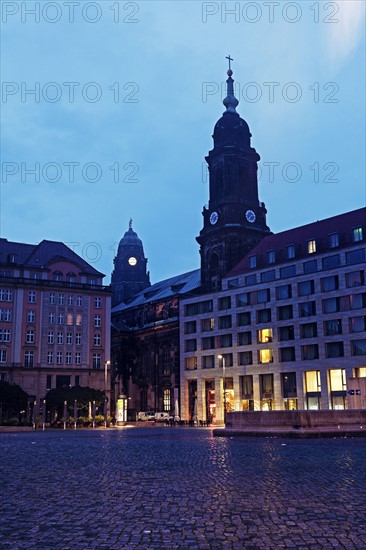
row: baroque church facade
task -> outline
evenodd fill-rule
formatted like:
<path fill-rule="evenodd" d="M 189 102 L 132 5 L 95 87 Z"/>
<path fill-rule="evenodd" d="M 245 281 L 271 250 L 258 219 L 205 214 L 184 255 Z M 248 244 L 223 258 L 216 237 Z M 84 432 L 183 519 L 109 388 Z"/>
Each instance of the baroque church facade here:
<path fill-rule="evenodd" d="M 335 408 L 366 405 L 350 397 L 366 379 L 366 351 L 365 230 L 366 208 L 273 236 L 267 224 L 265 204 L 259 200 L 257 173 L 259 156 L 251 144 L 251 135 L 248 125 L 237 112 L 238 101 L 234 94 L 232 71 L 228 68 L 227 95 L 223 102 L 226 110 L 213 129 L 214 146 L 206 158 L 209 171 L 209 203 L 203 210 L 203 226 L 197 239 L 200 249 L 200 268 L 151 285 L 142 243 L 131 224 L 120 242 L 112 276 L 112 344 L 111 355 L 114 396 L 123 393 L 128 397 L 129 420 L 135 420 L 138 411 L 164 411 L 188 421 L 221 422 L 229 410 L 249 410 Z M 318 322 L 321 312 L 326 316 Z M 352 298 L 357 286 L 357 297 Z"/>

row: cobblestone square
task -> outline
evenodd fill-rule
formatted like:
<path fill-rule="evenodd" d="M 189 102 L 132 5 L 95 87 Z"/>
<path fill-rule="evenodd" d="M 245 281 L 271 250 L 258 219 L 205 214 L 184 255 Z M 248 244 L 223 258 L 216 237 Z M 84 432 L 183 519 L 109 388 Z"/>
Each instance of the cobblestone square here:
<path fill-rule="evenodd" d="M 365 516 L 365 476 L 366 440 L 350 438 L 336 439 L 294 440 L 276 438 L 213 438 L 211 429 L 158 427 L 65 431 L 54 431 L 1 434 L 1 530 L 0 549 L 5 550 L 40 550 L 195 549 L 208 550 L 231 549 L 308 549 L 329 548 L 366 549 Z"/>

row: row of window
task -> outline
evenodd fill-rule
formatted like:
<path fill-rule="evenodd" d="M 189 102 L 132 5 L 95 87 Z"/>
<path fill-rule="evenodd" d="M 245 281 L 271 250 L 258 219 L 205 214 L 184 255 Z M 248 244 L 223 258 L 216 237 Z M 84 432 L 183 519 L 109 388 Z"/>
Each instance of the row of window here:
<path fill-rule="evenodd" d="M 330 342 L 325 344 L 325 358 L 335 358 L 344 357 L 344 347 L 343 342 Z M 319 344 L 301 345 L 301 360 L 305 361 L 319 359 Z M 298 360 L 295 346 L 278 348 L 279 358 L 279 362 L 292 362 Z M 366 355 L 366 339 L 351 340 L 351 356 L 357 356 Z M 257 350 L 257 364 L 266 364 L 274 362 L 274 353 L 272 349 Z M 253 365 L 253 350 L 237 352 L 237 366 Z M 215 355 L 201 356 L 201 368 L 206 369 L 211 368 L 215 368 Z M 198 357 L 185 357 L 185 370 L 196 370 L 198 367 Z M 222 355 L 226 367 L 232 367 L 234 364 L 234 353 L 227 353 Z"/>
<path fill-rule="evenodd" d="M 52 332 L 48 332 L 48 344 L 52 344 L 56 343 L 60 345 L 64 344 L 64 332 L 58 332 L 55 339 L 55 334 Z M 26 344 L 35 344 L 35 331 L 31 329 L 26 331 Z M 10 331 L 0 331 L 0 341 L 10 341 Z M 93 337 L 93 346 L 101 346 L 101 334 L 95 333 Z M 73 333 L 67 331 L 65 340 L 66 344 L 71 345 L 73 344 Z M 81 345 L 82 341 L 82 337 L 81 333 L 75 333 L 75 345 Z M 9 333 L 9 340 L 1 340 L 2 333 Z"/>
<path fill-rule="evenodd" d="M 201 349 L 214 349 L 232 346 L 232 334 L 224 334 L 216 336 L 201 337 Z M 325 336 L 333 336 L 343 334 L 343 328 L 342 319 L 332 319 L 323 322 L 323 332 Z M 366 331 L 366 316 L 356 316 L 348 319 L 350 334 Z M 300 324 L 300 335 L 301 339 L 310 338 L 318 337 L 318 324 L 315 322 Z M 286 341 L 295 339 L 295 328 L 293 324 L 288 326 L 277 327 L 277 337 L 278 341 Z M 268 343 L 273 341 L 273 328 L 266 328 L 264 329 L 258 329 L 256 333 L 256 343 Z M 237 345 L 252 345 L 252 331 L 237 333 Z M 197 351 L 197 338 L 185 339 L 185 352 Z"/>
<path fill-rule="evenodd" d="M 51 364 L 55 363 L 61 365 L 59 364 L 73 365 L 71 364 L 81 364 L 81 352 L 76 352 L 74 356 L 74 363 L 73 363 L 72 359 L 73 357 L 72 352 L 66 352 L 65 354 L 61 351 L 54 353 L 53 351 L 49 351 L 47 355 L 47 363 Z M 24 367 L 35 367 L 35 355 L 34 351 L 25 351 L 24 356 Z M 102 365 L 102 355 L 99 353 L 92 353 L 92 369 L 100 369 Z M 7 361 L 7 350 L 0 349 L 0 363 L 5 364 Z"/>
<path fill-rule="evenodd" d="M 70 306 L 74 305 L 75 296 L 71 295 L 67 295 L 67 300 L 64 294 L 58 294 L 58 296 L 54 293 L 49 293 L 49 304 L 56 304 L 56 297 L 57 299 L 57 303 L 61 305 L 65 305 L 66 303 Z M 13 301 L 13 289 L 0 289 L 0 301 L 11 302 Z M 28 303 L 36 303 L 37 295 L 36 291 L 28 291 Z M 102 307 L 102 297 L 94 297 L 94 308 L 98 309 Z M 75 304 L 77 306 L 82 306 L 83 300 L 83 296 L 77 296 Z"/>

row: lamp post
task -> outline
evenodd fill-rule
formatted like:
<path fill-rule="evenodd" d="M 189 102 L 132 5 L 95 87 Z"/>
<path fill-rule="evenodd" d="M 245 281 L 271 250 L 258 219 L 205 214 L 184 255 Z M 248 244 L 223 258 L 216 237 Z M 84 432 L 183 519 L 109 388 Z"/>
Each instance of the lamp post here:
<path fill-rule="evenodd" d="M 227 410 L 226 403 L 226 375 L 225 362 L 225 358 L 222 354 L 218 355 L 219 360 L 222 360 L 223 372 L 223 403 L 224 421 L 225 426 L 226 424 L 226 414 Z"/>
<path fill-rule="evenodd" d="M 104 400 L 104 423 L 105 429 L 107 426 L 107 386 L 108 368 L 109 364 L 110 366 L 110 361 L 108 360 L 109 361 L 105 361 L 104 381 L 104 391 L 105 395 Z"/>

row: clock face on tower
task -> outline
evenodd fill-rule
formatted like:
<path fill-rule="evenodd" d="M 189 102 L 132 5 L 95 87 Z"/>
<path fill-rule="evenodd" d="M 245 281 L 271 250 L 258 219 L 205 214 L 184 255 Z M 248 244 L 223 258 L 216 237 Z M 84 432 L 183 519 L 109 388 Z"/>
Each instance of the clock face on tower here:
<path fill-rule="evenodd" d="M 245 214 L 246 220 L 250 223 L 254 223 L 256 219 L 256 215 L 254 211 L 252 210 L 247 210 Z"/>
<path fill-rule="evenodd" d="M 128 260 L 129 265 L 134 266 L 137 264 L 137 259 L 134 257 L 130 257 Z"/>
<path fill-rule="evenodd" d="M 218 219 L 218 215 L 216 211 L 215 211 L 211 213 L 210 217 L 210 221 L 211 225 L 215 225 L 217 223 Z"/>

